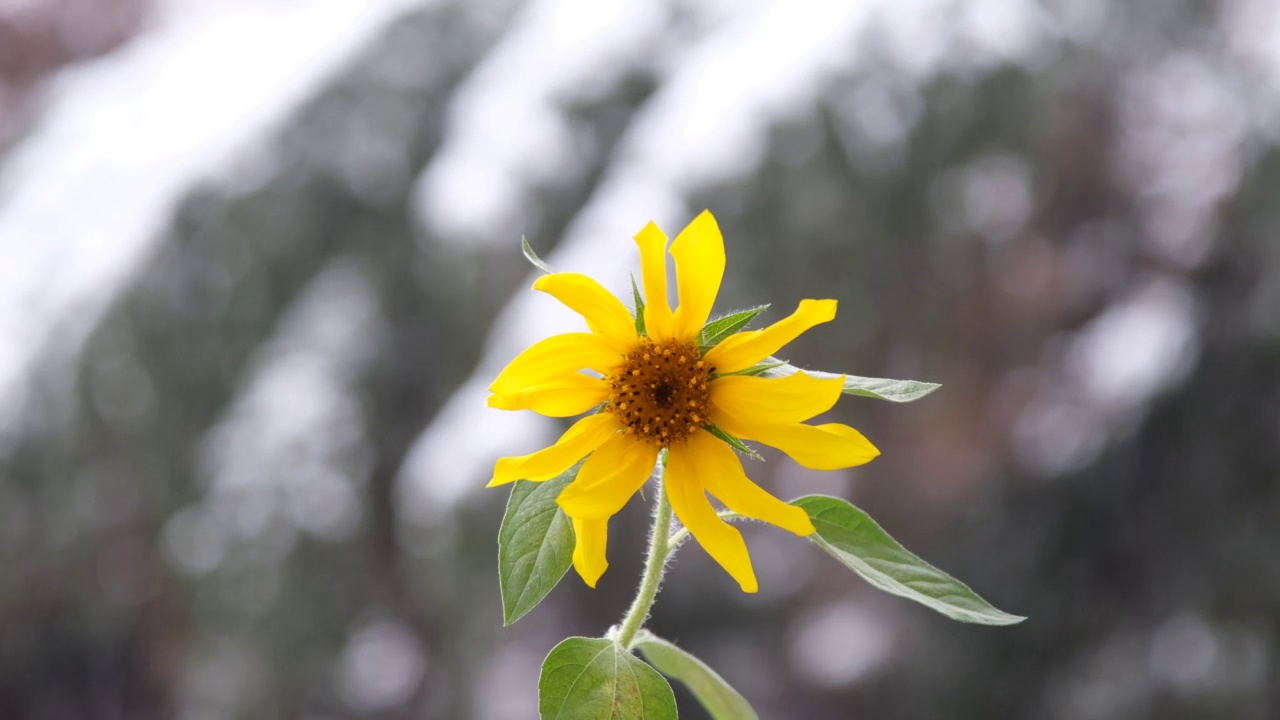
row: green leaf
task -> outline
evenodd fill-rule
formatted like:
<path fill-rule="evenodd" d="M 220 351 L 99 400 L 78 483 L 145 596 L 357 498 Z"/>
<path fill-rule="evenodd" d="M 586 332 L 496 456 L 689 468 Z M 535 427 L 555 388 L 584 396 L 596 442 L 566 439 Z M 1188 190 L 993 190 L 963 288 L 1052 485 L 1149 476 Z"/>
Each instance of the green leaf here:
<path fill-rule="evenodd" d="M 532 248 L 526 237 L 522 235 L 521 240 L 522 251 L 526 259 L 537 268 L 548 274 L 554 274 L 554 270 L 537 255 Z"/>
<path fill-rule="evenodd" d="M 993 607 L 962 583 L 930 565 L 901 546 L 864 512 L 843 499 L 812 494 L 795 500 L 790 503 L 801 508 L 809 515 L 817 530 L 810 540 L 879 589 L 920 603 L 948 617 L 963 622 L 991 625 L 1009 625 L 1021 622 L 1027 618 L 1006 613 Z"/>
<path fill-rule="evenodd" d="M 700 348 L 704 350 L 713 347 L 729 336 L 737 332 L 748 324 L 758 315 L 767 309 L 770 305 L 766 304 L 743 310 L 734 312 L 708 322 L 702 329 L 699 342 Z"/>
<path fill-rule="evenodd" d="M 941 387 L 940 384 L 909 380 L 900 380 L 873 378 L 845 375 L 843 393 L 897 402 L 909 402 L 925 397 Z M 762 372 L 766 377 L 786 377 L 802 370 L 785 362 Z M 817 378 L 832 378 L 841 376 L 837 374 L 805 369 L 807 375 Z"/>
<path fill-rule="evenodd" d="M 736 450 L 756 460 L 764 461 L 763 457 L 757 453 L 754 449 L 747 445 L 740 439 L 726 432 L 714 424 L 705 426 L 706 430 L 719 439 L 727 443 Z"/>
<path fill-rule="evenodd" d="M 787 365 L 786 361 L 783 361 L 770 358 L 742 370 L 726 373 L 717 373 L 715 377 L 725 377 L 738 375 L 755 376 L 763 374 L 770 370 Z"/>
<path fill-rule="evenodd" d="M 714 720 L 758 720 L 758 716 L 744 698 L 713 670 L 700 660 L 673 644 L 646 631 L 641 631 L 634 644 L 651 664 L 660 672 L 685 684 Z"/>
<path fill-rule="evenodd" d="M 638 334 L 642 336 L 646 334 L 646 329 L 644 316 L 645 302 L 637 286 L 634 276 L 631 276 L 631 284 L 633 292 L 634 304 L 634 313 L 635 327 Z"/>
<path fill-rule="evenodd" d="M 652 668 L 610 639 L 572 637 L 563 641 L 550 652 L 543 664 L 539 681 L 539 713 L 543 720 L 673 720 L 678 717 L 674 695 L 666 680 Z"/>
<path fill-rule="evenodd" d="M 513 487 L 499 533 L 499 576 L 505 625 L 510 625 L 532 610 L 557 584 L 571 565 L 575 539 L 571 521 L 556 503 L 556 499 L 565 486 L 577 475 L 578 465 L 555 478 L 544 482 L 517 481 Z"/>

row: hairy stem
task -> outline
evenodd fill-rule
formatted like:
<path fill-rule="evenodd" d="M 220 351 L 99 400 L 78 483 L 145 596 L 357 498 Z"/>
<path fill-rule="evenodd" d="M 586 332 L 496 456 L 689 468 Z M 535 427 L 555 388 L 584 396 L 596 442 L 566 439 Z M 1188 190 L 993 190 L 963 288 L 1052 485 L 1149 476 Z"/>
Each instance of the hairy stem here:
<path fill-rule="evenodd" d="M 658 462 L 655 489 L 655 503 L 654 518 L 645 570 L 636 596 L 621 623 L 617 638 L 618 643 L 628 650 L 636 634 L 641 628 L 648 615 L 657 594 L 671 549 L 671 529 L 672 510 L 666 494 L 664 485 L 665 467 L 665 457 Z"/>

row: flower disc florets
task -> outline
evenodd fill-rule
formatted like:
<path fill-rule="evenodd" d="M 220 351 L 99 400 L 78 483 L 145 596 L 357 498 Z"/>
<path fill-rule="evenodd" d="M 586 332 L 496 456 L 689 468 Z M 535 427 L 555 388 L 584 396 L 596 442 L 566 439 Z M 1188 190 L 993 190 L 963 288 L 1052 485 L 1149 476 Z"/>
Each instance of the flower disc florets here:
<path fill-rule="evenodd" d="M 626 356 L 625 362 L 619 370 L 606 378 L 610 388 L 608 411 L 615 415 L 626 433 L 646 442 L 663 447 L 682 442 L 707 423 L 710 412 L 710 398 L 708 383 L 713 369 L 702 359 L 697 347 L 693 343 L 670 340 L 657 343 L 643 337 L 638 347 Z"/>

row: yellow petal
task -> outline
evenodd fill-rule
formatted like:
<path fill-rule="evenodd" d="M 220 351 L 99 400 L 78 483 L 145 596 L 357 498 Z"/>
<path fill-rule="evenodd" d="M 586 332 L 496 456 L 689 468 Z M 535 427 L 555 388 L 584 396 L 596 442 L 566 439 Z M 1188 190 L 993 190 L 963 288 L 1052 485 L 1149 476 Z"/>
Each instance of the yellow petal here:
<path fill-rule="evenodd" d="M 600 413 L 580 419 L 566 431 L 554 445 L 525 456 L 500 458 L 496 463 L 493 477 L 486 487 L 492 487 L 522 479 L 541 482 L 557 476 L 605 442 L 617 431 L 618 426 L 614 417 L 607 413 Z"/>
<path fill-rule="evenodd" d="M 770 424 L 802 422 L 830 409 L 837 401 L 843 391 L 844 377 L 821 379 L 800 372 L 781 378 L 767 378 L 756 376 L 731 376 L 717 378 L 708 385 L 713 405 L 712 421 L 717 422 L 718 411 L 732 415 L 744 423 L 759 423 Z"/>
<path fill-rule="evenodd" d="M 490 391 L 498 395 L 515 393 L 585 369 L 591 369 L 606 373 L 613 369 L 624 357 L 598 336 L 591 333 L 566 333 L 547 338 L 527 348 L 508 364 L 489 387 Z"/>
<path fill-rule="evenodd" d="M 867 463 L 879 455 L 879 450 L 857 430 L 844 424 L 832 423 L 814 426 L 799 423 L 781 424 L 741 423 L 733 417 L 723 412 L 717 420 L 717 425 L 727 432 L 738 437 L 753 440 L 778 448 L 804 467 L 821 470 L 830 470 L 851 467 Z"/>
<path fill-rule="evenodd" d="M 666 251 L 667 239 L 665 235 L 653 222 L 649 222 L 635 237 L 641 256 L 642 282 L 645 296 L 645 324 L 647 334 L 656 341 L 673 338 L 673 317 L 667 299 Z"/>
<path fill-rule="evenodd" d="M 578 273 L 556 273 L 540 276 L 532 288 L 548 293 L 584 317 L 589 327 L 619 353 L 625 353 L 634 348 L 638 339 L 633 318 L 621 301 L 593 279 Z"/>
<path fill-rule="evenodd" d="M 676 237 L 669 250 L 675 261 L 679 303 L 674 315 L 674 333 L 676 338 L 692 340 L 696 338 L 709 317 L 720 286 L 725 266 L 725 255 L 722 235 L 714 218 L 709 211 L 704 211 Z"/>
<path fill-rule="evenodd" d="M 729 509 L 741 515 L 766 522 L 802 536 L 810 535 L 816 530 L 806 512 L 771 495 L 748 478 L 736 453 L 728 445 L 704 431 L 699 431 L 688 439 L 689 451 L 695 455 L 698 475 L 706 489 Z"/>
<path fill-rule="evenodd" d="M 488 407 L 506 410 L 531 410 L 550 417 L 567 417 L 580 414 L 608 400 L 609 396 L 609 386 L 604 380 L 577 373 L 573 373 L 552 381 L 517 392 L 504 395 L 495 394 L 488 397 Z"/>
<path fill-rule="evenodd" d="M 723 374 L 748 368 L 776 352 L 815 325 L 834 319 L 837 305 L 835 300 L 806 300 L 801 301 L 797 310 L 791 315 L 764 329 L 738 333 L 727 338 L 708 352 L 704 358 L 717 372 Z"/>
<path fill-rule="evenodd" d="M 615 434 L 600 446 L 584 463 L 577 476 L 561 493 L 556 502 L 573 518 L 604 518 L 617 513 L 652 474 L 658 451 L 657 447 L 622 434 Z"/>
<path fill-rule="evenodd" d="M 608 517 L 597 519 L 584 519 L 572 518 L 576 541 L 572 559 L 576 570 L 588 586 L 595 588 L 598 580 L 608 566 L 606 555 Z"/>
<path fill-rule="evenodd" d="M 670 447 L 664 488 L 678 518 L 703 547 L 740 585 L 744 592 L 753 593 L 759 589 L 745 543 L 739 531 L 720 519 L 707 498 L 700 480 L 711 469 L 704 469 L 701 455 L 689 444 Z"/>

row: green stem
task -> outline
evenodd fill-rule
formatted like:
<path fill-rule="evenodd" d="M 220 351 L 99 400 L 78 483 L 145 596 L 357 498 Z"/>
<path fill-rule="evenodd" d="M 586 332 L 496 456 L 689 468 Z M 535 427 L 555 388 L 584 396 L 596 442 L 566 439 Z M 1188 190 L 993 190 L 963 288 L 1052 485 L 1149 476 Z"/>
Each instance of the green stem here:
<path fill-rule="evenodd" d="M 665 463 L 661 458 L 657 466 L 657 481 L 655 485 L 655 502 L 654 519 L 645 571 L 636 596 L 621 623 L 617 638 L 618 644 L 629 650 L 631 643 L 647 618 L 659 588 L 670 551 L 672 509 L 666 494 L 664 485 Z"/>

